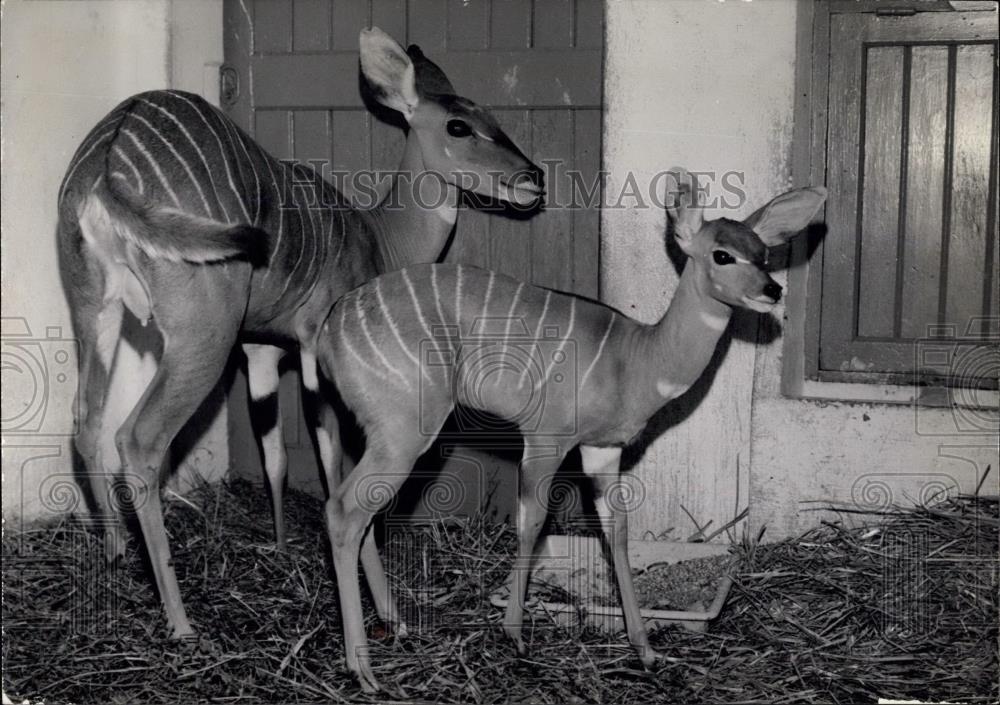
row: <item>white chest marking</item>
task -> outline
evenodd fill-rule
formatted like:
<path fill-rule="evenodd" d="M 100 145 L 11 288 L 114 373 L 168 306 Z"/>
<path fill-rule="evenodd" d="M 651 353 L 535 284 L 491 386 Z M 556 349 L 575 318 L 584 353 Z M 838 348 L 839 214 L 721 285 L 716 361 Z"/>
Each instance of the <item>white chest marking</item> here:
<path fill-rule="evenodd" d="M 667 400 L 673 399 L 681 395 L 688 389 L 688 385 L 678 384 L 665 379 L 661 379 L 656 382 L 656 387 L 658 394 Z"/>
<path fill-rule="evenodd" d="M 705 312 L 701 312 L 699 315 L 704 324 L 713 330 L 718 331 L 722 331 L 727 327 L 729 320 L 727 317 L 718 316 Z"/>
<path fill-rule="evenodd" d="M 435 212 L 437 216 L 447 224 L 453 225 L 457 220 L 458 211 L 456 207 L 448 206 L 447 205 L 436 209 Z"/>

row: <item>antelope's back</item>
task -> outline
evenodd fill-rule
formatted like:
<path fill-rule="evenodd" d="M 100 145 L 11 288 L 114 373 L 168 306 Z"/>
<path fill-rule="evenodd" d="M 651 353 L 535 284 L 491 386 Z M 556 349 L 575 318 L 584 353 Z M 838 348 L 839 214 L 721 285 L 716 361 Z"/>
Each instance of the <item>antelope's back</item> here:
<path fill-rule="evenodd" d="M 425 405 L 460 405 L 483 410 L 517 423 L 525 432 L 573 434 L 578 426 L 576 411 L 581 394 L 597 393 L 602 361 L 610 364 L 614 328 L 632 324 L 628 319 L 601 303 L 523 283 L 502 274 L 465 265 L 433 264 L 413 266 L 382 276 L 343 296 L 334 309 L 324 329 L 323 344 L 330 353 L 329 370 L 349 406 L 401 410 L 412 405 L 420 416 L 427 417 Z M 374 411 L 359 416 L 371 417 Z"/>
<path fill-rule="evenodd" d="M 224 114 L 197 95 L 173 90 L 141 93 L 122 102 L 92 129 L 84 139 L 70 163 L 59 194 L 60 208 L 73 207 L 102 176 L 141 195 L 151 204 L 180 210 L 188 214 L 227 224 L 248 224 L 266 228 L 275 217 L 282 183 L 281 165 L 266 153 Z"/>

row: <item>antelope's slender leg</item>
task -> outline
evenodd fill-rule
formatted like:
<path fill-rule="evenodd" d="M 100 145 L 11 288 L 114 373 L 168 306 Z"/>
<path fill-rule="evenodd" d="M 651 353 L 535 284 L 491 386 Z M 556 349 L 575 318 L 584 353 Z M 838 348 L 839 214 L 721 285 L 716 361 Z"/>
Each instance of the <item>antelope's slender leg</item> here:
<path fill-rule="evenodd" d="M 556 446 L 548 446 L 526 436 L 524 452 L 519 470 L 520 482 L 517 525 L 518 539 L 518 554 L 515 560 L 510 579 L 510 595 L 504 619 L 504 630 L 514 642 L 519 654 L 523 655 L 527 652 L 522 637 L 522 632 L 524 601 L 534 559 L 535 545 L 548 512 L 549 491 L 552 479 L 563 459 L 565 453 Z"/>
<path fill-rule="evenodd" d="M 591 478 L 595 491 L 594 501 L 601 523 L 602 528 L 611 550 L 629 640 L 638 653 L 643 664 L 648 667 L 654 663 L 657 653 L 650 647 L 647 634 L 638 606 L 628 556 L 628 538 L 627 513 L 622 501 L 622 495 L 618 489 L 621 449 L 617 447 L 602 448 L 589 446 L 580 446 L 584 473 Z"/>
<path fill-rule="evenodd" d="M 319 411 L 320 422 L 316 430 L 316 437 L 329 495 L 334 496 L 338 492 L 342 478 L 350 475 L 355 466 L 349 454 L 344 452 L 340 434 L 340 425 L 332 406 L 321 400 Z M 407 632 L 406 625 L 401 620 L 397 604 L 389 589 L 387 576 L 379 554 L 374 532 L 369 530 L 365 533 L 360 550 L 360 560 L 379 616 L 383 621 L 395 625 L 397 636 L 405 636 Z"/>
<path fill-rule="evenodd" d="M 327 522 L 337 579 L 345 641 L 345 656 L 348 669 L 356 676 L 364 692 L 375 692 L 381 689 L 371 670 L 369 651 L 365 632 L 358 576 L 358 559 L 364 536 L 374 515 L 401 485 L 412 467 L 415 457 L 401 457 L 383 446 L 376 445 L 367 449 L 361 461 L 339 490 L 328 498 L 326 506 Z"/>
<path fill-rule="evenodd" d="M 120 302 L 111 302 L 98 312 L 96 319 L 100 328 L 77 324 L 76 330 L 80 330 L 80 381 L 81 397 L 78 402 L 79 432 L 75 444 L 84 466 L 97 511 L 96 523 L 103 532 L 106 559 L 110 562 L 124 555 L 126 537 L 118 510 L 112 501 L 114 478 L 105 468 L 101 444 L 105 405 L 110 383 L 110 368 L 113 363 L 114 349 L 107 350 L 102 356 L 97 336 L 91 335 L 92 331 L 101 330 L 116 341 L 121 329 L 122 311 Z M 78 309 L 76 317 L 81 318 L 85 313 Z"/>
<path fill-rule="evenodd" d="M 164 525 L 159 490 L 160 469 L 176 434 L 191 417 L 221 377 L 237 334 L 245 305 L 245 287 L 249 277 L 249 265 L 229 265 L 228 277 L 207 277 L 203 269 L 181 264 L 158 264 L 147 271 L 147 281 L 154 303 L 154 319 L 163 337 L 163 351 L 155 374 L 136 405 L 115 436 L 125 478 L 132 488 L 133 506 L 140 524 L 170 628 L 175 637 L 189 636 L 194 632 L 184 609 Z M 192 309 L 207 299 L 224 303 L 210 309 L 202 307 L 197 316 Z M 178 281 L 184 281 L 187 287 L 178 287 Z"/>
<path fill-rule="evenodd" d="M 385 506 L 409 475 L 417 459 L 433 440 L 433 435 L 427 436 L 420 433 L 418 420 L 406 414 L 369 426 L 368 441 L 365 452 L 357 466 L 343 482 L 336 493 L 330 495 L 326 506 L 328 527 L 337 577 L 345 639 L 345 653 L 348 669 L 355 674 L 365 692 L 376 692 L 380 687 L 371 670 L 367 640 L 365 635 L 357 569 L 361 545 L 373 516 Z M 451 407 L 444 406 L 441 410 L 438 428 L 442 425 Z"/>

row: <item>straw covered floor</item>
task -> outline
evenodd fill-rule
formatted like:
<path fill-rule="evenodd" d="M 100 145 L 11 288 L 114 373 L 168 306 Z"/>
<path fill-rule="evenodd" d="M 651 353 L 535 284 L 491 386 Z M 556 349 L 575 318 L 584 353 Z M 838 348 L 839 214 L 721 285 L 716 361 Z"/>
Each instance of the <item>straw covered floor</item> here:
<path fill-rule="evenodd" d="M 185 604 L 202 637 L 198 643 L 169 641 L 146 561 L 133 533 L 124 562 L 108 567 L 97 535 L 73 518 L 4 532 L 3 687 L 7 696 L 56 703 L 232 702 L 259 703 L 376 701 L 677 703 L 856 703 L 883 697 L 961 702 L 998 702 L 998 498 L 959 497 L 928 507 L 892 510 L 873 516 L 825 524 L 796 539 L 772 543 L 743 540 L 733 548 L 739 570 L 726 607 L 705 635 L 668 627 L 651 635 L 665 658 L 653 672 L 644 672 L 622 634 L 611 636 L 587 629 L 555 627 L 543 614 L 526 622 L 529 658 L 518 658 L 499 625 L 503 614 L 487 598 L 506 581 L 515 543 L 510 527 L 483 518 L 386 529 L 383 553 L 410 628 L 404 640 L 388 635 L 366 602 L 375 673 L 389 693 L 366 699 L 344 670 L 337 596 L 319 500 L 292 491 L 286 500 L 290 545 L 284 553 L 274 551 L 266 492 L 244 481 L 202 487 L 184 498 L 166 496 L 166 521 Z"/>

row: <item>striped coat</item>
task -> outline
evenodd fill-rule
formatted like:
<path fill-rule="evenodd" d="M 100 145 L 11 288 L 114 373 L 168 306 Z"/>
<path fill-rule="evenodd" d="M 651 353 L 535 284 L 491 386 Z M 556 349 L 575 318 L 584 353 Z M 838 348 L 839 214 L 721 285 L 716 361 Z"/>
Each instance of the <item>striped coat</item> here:
<path fill-rule="evenodd" d="M 621 362 L 617 350 L 644 327 L 600 302 L 527 284 L 498 273 L 466 265 L 436 264 L 412 266 L 380 277 L 345 295 L 336 305 L 320 331 L 319 357 L 325 373 L 333 378 L 345 399 L 366 429 L 385 423 L 382 412 L 389 407 L 396 424 L 410 423 L 426 436 L 434 437 L 455 404 L 505 419 L 527 435 L 585 439 L 592 422 L 606 423 L 606 418 L 589 418 L 587 409 L 604 406 L 587 403 L 590 396 L 612 401 L 621 393 L 610 385 Z M 621 443 L 635 435 L 639 427 L 616 431 Z"/>
<path fill-rule="evenodd" d="M 339 294 L 363 282 L 383 268 L 374 232 L 377 225 L 369 214 L 351 209 L 343 195 L 306 165 L 279 161 L 270 155 L 220 111 L 196 95 L 170 90 L 141 93 L 121 103 L 90 131 L 74 155 L 58 194 L 61 217 L 73 219 L 81 201 L 101 180 L 108 192 L 139 211 L 157 209 L 176 216 L 178 229 L 247 227 L 263 255 L 251 279 L 246 330 L 273 334 L 283 338 L 296 337 L 294 315 L 304 309 L 314 313 L 326 311 Z M 150 255 L 180 259 L 162 234 L 157 241 L 133 239 L 133 243 Z"/>

